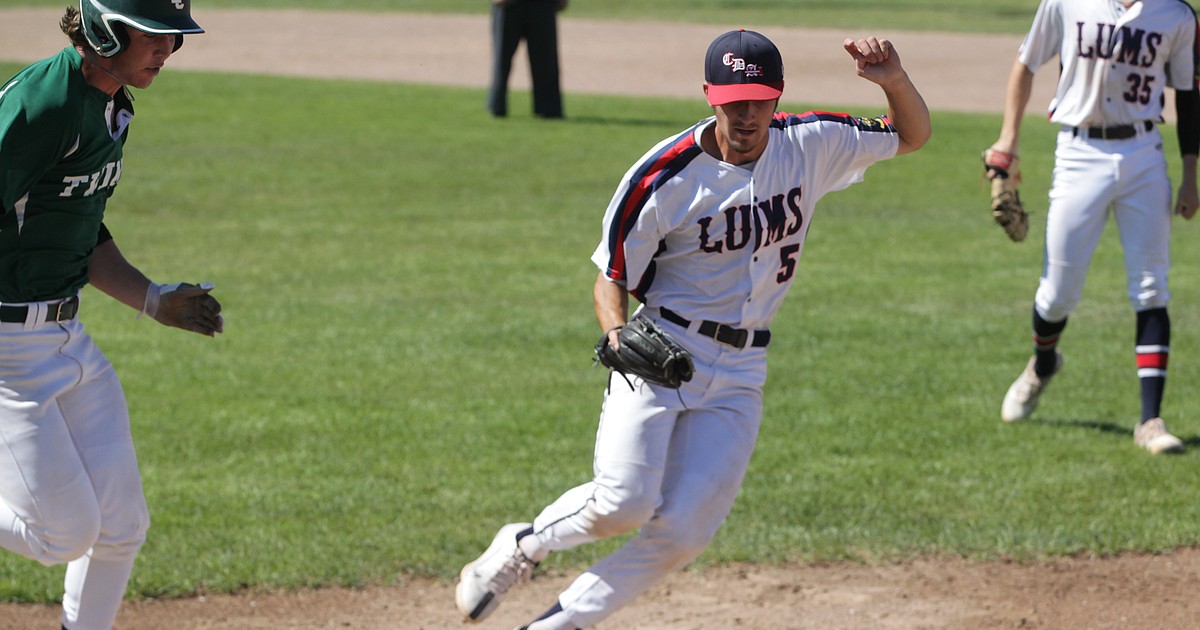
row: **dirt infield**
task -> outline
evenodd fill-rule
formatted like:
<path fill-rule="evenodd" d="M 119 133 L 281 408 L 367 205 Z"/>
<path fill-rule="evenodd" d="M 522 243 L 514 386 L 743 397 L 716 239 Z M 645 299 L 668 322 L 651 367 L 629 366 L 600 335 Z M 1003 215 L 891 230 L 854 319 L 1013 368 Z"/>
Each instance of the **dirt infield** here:
<path fill-rule="evenodd" d="M 269 11 L 197 11 L 196 18 L 208 32 L 188 39 L 186 47 L 170 60 L 167 71 L 178 68 L 263 73 L 292 76 L 339 77 L 463 86 L 486 86 L 490 64 L 489 29 L 486 17 L 396 14 L 322 13 L 320 20 L 301 10 Z M 651 23 L 618 24 L 611 21 L 561 19 L 562 82 L 565 93 L 701 97 L 703 53 L 719 29 L 712 26 Z M 1014 36 L 876 32 L 893 40 L 932 110 L 995 112 L 1002 106 L 1004 82 L 1021 37 Z M 881 106 L 878 88 L 853 76 L 853 64 L 840 46 L 843 38 L 867 33 L 745 26 L 764 31 L 780 46 L 789 73 L 785 102 Z M 0 60 L 33 61 L 58 51 L 66 42 L 56 26 L 58 11 L 39 9 L 0 10 Z M 1053 92 L 1051 72 L 1038 74 L 1030 111 L 1045 107 Z M 527 89 L 530 80 L 522 49 L 514 66 L 512 88 Z"/>
<path fill-rule="evenodd" d="M 1200 621 L 1200 549 L 1159 556 L 1078 557 L 1033 564 L 929 558 L 884 565 L 834 564 L 783 566 L 731 566 L 678 573 L 601 626 L 610 630 L 782 629 L 1195 628 Z M 197 11 L 208 33 L 191 39 L 167 67 L 471 86 L 485 85 L 488 66 L 487 25 L 485 17 L 329 13 L 317 20 L 303 11 Z M 127 602 L 117 622 L 120 630 L 162 629 L 338 628 L 432 630 L 464 627 L 453 605 L 453 584 L 417 578 L 394 587 L 202 596 L 177 600 Z M 717 29 L 705 26 L 617 23 L 575 20 L 562 20 L 563 84 L 566 92 L 700 97 L 700 58 Z M 913 77 L 934 110 L 994 112 L 1002 105 L 1003 81 L 1020 37 L 878 32 L 894 40 Z M 878 90 L 855 78 L 839 41 L 856 33 L 747 26 L 767 33 L 782 47 L 789 73 L 787 98 L 842 104 L 880 106 Z M 51 55 L 66 43 L 56 26 L 59 9 L 0 10 L 0 60 L 25 62 Z M 480 629 L 512 629 L 549 605 L 572 576 L 550 574 L 513 593 L 500 610 Z M 0 630 L 57 627 L 58 606 L 0 605 Z M 1044 107 L 1053 91 L 1045 76 L 1038 76 L 1031 110 Z M 529 87 L 524 62 L 517 64 L 512 87 Z"/>

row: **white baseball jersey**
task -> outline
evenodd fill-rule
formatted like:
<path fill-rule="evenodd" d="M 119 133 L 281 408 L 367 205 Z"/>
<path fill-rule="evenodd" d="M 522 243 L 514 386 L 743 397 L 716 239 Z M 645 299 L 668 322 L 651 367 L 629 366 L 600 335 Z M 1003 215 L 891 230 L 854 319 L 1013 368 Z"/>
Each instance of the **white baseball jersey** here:
<path fill-rule="evenodd" d="M 700 148 L 701 133 L 716 117 L 703 120 L 680 135 L 662 141 L 637 161 L 624 177 L 604 214 L 602 240 L 591 258 L 608 278 L 622 284 L 643 304 L 670 309 L 690 320 L 710 320 L 747 329 L 766 329 L 779 308 L 795 273 L 817 201 L 824 195 L 861 181 L 868 165 L 895 156 L 900 137 L 885 118 L 860 119 L 844 114 L 811 112 L 801 115 L 776 113 L 771 123 L 767 147 L 759 159 L 748 167 L 735 166 L 716 159 Z"/>
<path fill-rule="evenodd" d="M 1127 8 L 1115 0 L 1043 0 L 1020 50 L 1020 60 L 1033 72 L 1056 56 L 1060 59 L 1061 73 L 1055 97 L 1050 104 L 1050 121 L 1067 126 L 1108 126 L 1161 120 L 1165 86 L 1188 91 L 1195 85 L 1197 72 L 1197 21 L 1193 9 L 1183 0 L 1139 0 Z"/>

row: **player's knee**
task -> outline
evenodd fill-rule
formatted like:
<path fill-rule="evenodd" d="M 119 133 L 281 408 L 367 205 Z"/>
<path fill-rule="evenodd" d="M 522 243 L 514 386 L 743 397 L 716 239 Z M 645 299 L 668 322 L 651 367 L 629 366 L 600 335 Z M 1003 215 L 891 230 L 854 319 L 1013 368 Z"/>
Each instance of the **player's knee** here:
<path fill-rule="evenodd" d="M 81 557 L 93 546 L 100 535 L 101 523 L 98 511 L 83 510 L 75 514 L 73 518 L 57 520 L 37 527 L 31 526 L 28 531 L 31 538 L 30 547 L 35 560 L 47 567 L 72 561 Z"/>
<path fill-rule="evenodd" d="M 690 531 L 686 528 L 680 529 L 676 528 L 676 535 L 668 547 L 674 566 L 683 566 L 696 559 L 707 547 L 711 541 L 711 537 L 694 531 Z"/>
<path fill-rule="evenodd" d="M 136 555 L 145 542 L 150 522 L 148 512 L 143 505 L 141 509 L 129 508 L 125 514 L 105 522 L 104 531 L 94 546 L 93 555 L 98 558 L 113 559 Z"/>
<path fill-rule="evenodd" d="M 595 499 L 589 507 L 592 534 L 605 538 L 616 536 L 635 530 L 649 521 L 654 515 L 659 499 L 640 492 L 631 492 L 608 488 L 596 492 Z"/>
<path fill-rule="evenodd" d="M 641 535 L 649 541 L 647 546 L 654 549 L 654 564 L 666 571 L 674 571 L 690 563 L 702 554 L 712 540 L 712 535 L 707 528 L 696 528 L 695 523 L 663 521 L 661 513 L 650 526 L 643 528 Z"/>
<path fill-rule="evenodd" d="M 145 541 L 149 523 L 149 515 L 144 502 L 126 508 L 119 513 L 103 519 L 97 506 L 76 511 L 67 518 L 59 519 L 38 528 L 30 528 L 30 534 L 34 541 L 29 544 L 35 559 L 44 565 L 51 566 L 72 561 L 81 557 L 90 550 L 96 559 L 112 559 L 136 555 Z"/>
<path fill-rule="evenodd" d="M 1158 308 L 1163 308 L 1167 306 L 1170 298 L 1165 279 L 1155 274 L 1147 274 L 1143 275 L 1133 275 L 1128 278 L 1129 299 L 1134 310 L 1138 312 Z"/>

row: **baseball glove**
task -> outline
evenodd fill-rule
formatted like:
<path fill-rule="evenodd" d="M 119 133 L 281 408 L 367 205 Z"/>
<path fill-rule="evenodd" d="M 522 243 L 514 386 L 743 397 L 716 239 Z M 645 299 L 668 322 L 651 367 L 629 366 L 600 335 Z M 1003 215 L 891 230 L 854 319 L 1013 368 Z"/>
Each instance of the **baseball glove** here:
<path fill-rule="evenodd" d="M 690 354 L 672 337 L 652 321 L 644 317 L 636 317 L 626 325 L 617 327 L 620 350 L 615 349 L 610 345 L 608 334 L 603 334 L 595 346 L 596 362 L 622 375 L 629 382 L 628 375 L 638 376 L 646 381 L 670 388 L 677 388 L 692 378 L 694 366 Z"/>
<path fill-rule="evenodd" d="M 983 152 L 984 172 L 991 182 L 991 209 L 994 220 L 1002 227 L 1009 238 L 1015 242 L 1023 241 L 1026 236 L 1028 227 L 1028 216 L 1019 197 L 1018 189 L 1020 178 L 1017 156 L 989 148 Z"/>

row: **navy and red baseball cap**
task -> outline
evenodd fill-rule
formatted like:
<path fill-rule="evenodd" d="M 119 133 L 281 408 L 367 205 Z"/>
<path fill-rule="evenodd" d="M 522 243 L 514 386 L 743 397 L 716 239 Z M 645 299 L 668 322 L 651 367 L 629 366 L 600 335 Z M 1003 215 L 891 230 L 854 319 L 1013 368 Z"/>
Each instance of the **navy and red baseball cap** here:
<path fill-rule="evenodd" d="M 784 87 L 782 58 L 778 49 L 772 42 L 760 33 L 740 29 L 722 34 L 711 43 L 706 54 L 705 79 L 708 86 L 707 97 L 709 104 L 715 106 L 743 100 L 772 100 L 780 97 Z"/>

